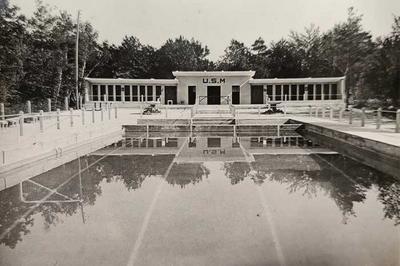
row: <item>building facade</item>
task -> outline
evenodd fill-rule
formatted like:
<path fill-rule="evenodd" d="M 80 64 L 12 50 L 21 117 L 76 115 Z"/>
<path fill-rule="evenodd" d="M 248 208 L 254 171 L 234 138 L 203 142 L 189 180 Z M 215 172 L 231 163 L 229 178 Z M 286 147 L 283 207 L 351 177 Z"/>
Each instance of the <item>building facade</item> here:
<path fill-rule="evenodd" d="M 322 103 L 327 104 L 343 104 L 345 99 L 345 77 L 303 78 L 295 78 L 253 79 L 255 71 L 173 71 L 174 79 L 117 79 L 85 78 L 85 103 L 110 102 L 117 104 L 131 105 L 154 102 L 164 104 L 195 105 L 193 104 L 206 105 L 230 104 L 237 105 L 264 104 L 268 102 L 283 102 L 309 105 L 311 100 L 314 104 Z"/>

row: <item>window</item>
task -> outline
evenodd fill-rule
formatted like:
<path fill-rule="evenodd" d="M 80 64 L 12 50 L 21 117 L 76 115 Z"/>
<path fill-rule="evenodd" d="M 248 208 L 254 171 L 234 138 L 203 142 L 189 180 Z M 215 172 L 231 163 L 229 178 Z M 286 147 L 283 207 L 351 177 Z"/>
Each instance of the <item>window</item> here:
<path fill-rule="evenodd" d="M 315 87 L 315 99 L 317 100 L 321 100 L 322 96 L 321 98 L 322 94 L 322 89 L 321 84 L 316 84 Z"/>
<path fill-rule="evenodd" d="M 140 101 L 145 101 L 145 86 L 140 86 Z"/>
<path fill-rule="evenodd" d="M 289 100 L 297 100 L 297 85 L 291 85 L 290 90 L 291 94 L 290 92 L 291 96 Z"/>
<path fill-rule="evenodd" d="M 153 101 L 153 86 L 147 86 L 147 101 Z"/>
<path fill-rule="evenodd" d="M 338 95 L 338 93 L 337 84 L 332 84 L 331 91 L 331 99 L 333 100 L 340 99 L 341 97 L 341 95 Z"/>
<path fill-rule="evenodd" d="M 108 101 L 113 101 L 113 85 L 108 85 L 108 89 L 107 87 L 108 93 Z"/>
<path fill-rule="evenodd" d="M 138 86 L 132 86 L 132 101 L 137 102 L 138 100 Z"/>
<path fill-rule="evenodd" d="M 162 89 L 161 91 L 161 86 L 156 86 L 156 99 L 154 100 L 157 100 L 161 98 L 161 93 Z"/>
<path fill-rule="evenodd" d="M 313 100 L 314 98 L 314 85 L 312 84 L 308 84 L 307 88 L 307 92 L 308 96 L 307 100 Z"/>
<path fill-rule="evenodd" d="M 93 101 L 98 101 L 99 99 L 98 89 L 98 85 L 92 85 L 92 97 Z"/>
<path fill-rule="evenodd" d="M 330 99 L 329 90 L 329 84 L 324 84 L 323 86 L 324 96 L 324 100 L 326 100 Z"/>
<path fill-rule="evenodd" d="M 282 100 L 282 86 L 280 85 L 276 85 L 275 90 L 275 100 L 278 101 Z"/>
<path fill-rule="evenodd" d="M 131 85 L 125 85 L 125 90 L 124 88 L 125 96 L 125 101 L 131 101 L 130 96 L 130 91 L 131 93 L 130 86 Z"/>
<path fill-rule="evenodd" d="M 304 97 L 305 89 L 305 85 L 301 84 L 300 86 L 299 84 L 299 96 L 298 100 L 305 100 Z"/>
<path fill-rule="evenodd" d="M 120 85 L 116 85 L 116 99 L 113 100 L 115 101 L 121 101 L 121 87 Z"/>
<path fill-rule="evenodd" d="M 212 148 L 217 148 L 221 147 L 221 138 L 207 138 L 207 147 Z"/>
<path fill-rule="evenodd" d="M 100 91 L 99 100 L 102 101 L 104 100 L 104 96 L 106 93 L 106 85 L 100 85 Z"/>

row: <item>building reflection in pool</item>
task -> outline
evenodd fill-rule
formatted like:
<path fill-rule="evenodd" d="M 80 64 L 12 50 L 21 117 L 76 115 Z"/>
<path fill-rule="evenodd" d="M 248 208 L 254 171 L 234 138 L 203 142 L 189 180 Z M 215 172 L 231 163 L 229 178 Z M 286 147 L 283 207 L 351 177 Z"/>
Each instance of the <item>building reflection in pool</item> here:
<path fill-rule="evenodd" d="M 400 183 L 393 178 L 350 159 L 315 146 L 309 141 L 298 136 L 294 138 L 281 138 L 263 137 L 240 139 L 229 137 L 209 139 L 205 138 L 141 139 L 127 139 L 59 167 L 26 181 L 19 185 L 0 191 L 0 243 L 13 249 L 29 233 L 38 214 L 42 216 L 46 228 L 50 229 L 60 223 L 67 217 L 84 213 L 84 206 L 94 205 L 97 199 L 102 196 L 102 188 L 113 182 L 121 182 L 128 191 L 140 189 L 146 178 L 164 178 L 168 184 L 183 189 L 190 185 L 196 185 L 209 177 L 210 171 L 207 167 L 207 162 L 220 162 L 225 175 L 231 185 L 238 185 L 242 182 L 251 180 L 257 185 L 262 186 L 270 181 L 287 187 L 288 193 L 300 193 L 307 197 L 318 197 L 322 194 L 330 197 L 341 211 L 344 222 L 356 215 L 354 208 L 354 203 L 364 203 L 368 195 L 375 195 L 383 207 L 383 217 L 393 220 L 394 225 L 400 225 Z M 35 200 L 41 201 L 44 197 L 50 202 L 37 204 Z M 65 197 L 79 200 L 76 202 L 66 202 Z M 81 163 L 81 180 L 77 174 Z M 377 194 L 367 193 L 376 188 Z M 55 189 L 59 194 L 49 192 Z"/>

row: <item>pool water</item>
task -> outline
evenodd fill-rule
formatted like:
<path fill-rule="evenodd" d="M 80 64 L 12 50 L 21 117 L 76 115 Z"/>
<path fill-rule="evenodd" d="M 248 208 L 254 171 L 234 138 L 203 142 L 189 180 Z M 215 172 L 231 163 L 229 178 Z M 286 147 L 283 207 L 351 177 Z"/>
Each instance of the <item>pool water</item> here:
<path fill-rule="evenodd" d="M 257 137 L 239 138 L 214 136 L 191 138 L 128 138 L 0 192 L 0 265 L 400 265 L 400 181 L 325 148 L 299 136 L 276 138 Z"/>

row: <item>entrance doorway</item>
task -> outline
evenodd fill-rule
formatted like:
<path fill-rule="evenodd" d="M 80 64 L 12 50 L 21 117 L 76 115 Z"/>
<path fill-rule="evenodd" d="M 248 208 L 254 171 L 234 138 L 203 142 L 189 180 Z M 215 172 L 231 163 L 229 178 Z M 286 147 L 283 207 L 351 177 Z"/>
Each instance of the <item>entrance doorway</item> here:
<path fill-rule="evenodd" d="M 175 86 L 165 86 L 165 104 L 168 104 L 169 99 L 170 100 L 174 103 L 172 104 L 177 104 L 177 87 Z"/>
<path fill-rule="evenodd" d="M 194 105 L 196 100 L 196 86 L 188 86 L 188 104 L 190 105 Z"/>
<path fill-rule="evenodd" d="M 219 105 L 220 103 L 221 91 L 221 87 L 219 86 L 207 86 L 207 103 L 210 105 Z"/>
<path fill-rule="evenodd" d="M 251 86 L 251 104 L 263 104 L 263 86 L 261 85 L 254 85 L 256 86 Z"/>
<path fill-rule="evenodd" d="M 240 104 L 240 86 L 232 86 L 232 104 Z"/>

